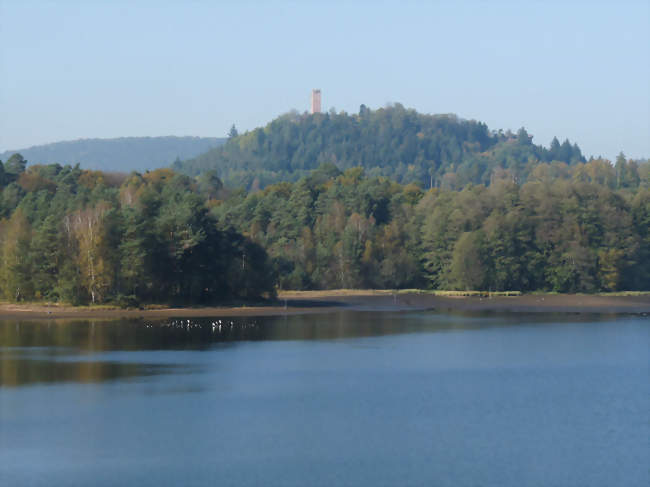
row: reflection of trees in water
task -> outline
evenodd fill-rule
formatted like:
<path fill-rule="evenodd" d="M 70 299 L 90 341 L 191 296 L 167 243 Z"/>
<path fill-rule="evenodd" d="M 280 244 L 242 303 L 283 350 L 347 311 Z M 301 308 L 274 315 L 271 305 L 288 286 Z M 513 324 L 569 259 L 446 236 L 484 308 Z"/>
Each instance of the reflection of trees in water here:
<path fill-rule="evenodd" d="M 378 336 L 405 333 L 474 329 L 496 326 L 510 326 L 557 321 L 587 319 L 587 316 L 501 314 L 493 313 L 469 314 L 345 311 L 332 313 L 263 317 L 230 318 L 170 319 L 153 322 L 142 320 L 120 320 L 103 322 L 87 321 L 36 321 L 30 322 L 0 321 L 0 385 L 8 386 L 42 382 L 74 381 L 79 382 L 94 382 L 114 379 L 182 372 L 182 368 L 172 365 L 93 360 L 93 352 L 155 350 L 205 350 L 217 344 L 226 345 L 241 341 L 280 340 L 326 340 Z"/>
<path fill-rule="evenodd" d="M 372 336 L 415 331 L 442 325 L 445 320 L 427 321 L 420 319 L 410 319 L 406 313 L 371 312 L 340 312 L 336 313 L 247 318 L 180 318 L 156 321 L 136 320 L 119 320 L 103 322 L 85 321 L 38 321 L 28 322 L 0 321 L 0 347 L 54 347 L 58 350 L 71 349 L 87 351 L 174 349 L 203 349 L 216 342 L 227 342 L 243 340 L 294 340 L 327 339 Z"/>
<path fill-rule="evenodd" d="M 567 319 L 567 315 L 536 315 L 485 313 L 383 312 L 362 311 L 345 311 L 341 312 L 263 317 L 219 318 L 179 318 L 153 321 L 137 319 L 105 321 L 0 321 L 0 352 L 8 347 L 50 347 L 54 353 L 66 349 L 82 350 L 87 352 L 117 350 L 124 350 L 205 349 L 214 343 L 244 340 L 300 340 L 350 338 L 427 331 L 441 331 L 451 329 L 468 329 L 536 322 L 561 321 Z"/>
<path fill-rule="evenodd" d="M 187 369 L 185 367 L 165 364 L 147 364 L 127 362 L 105 361 L 66 361 L 48 360 L 41 358 L 7 357 L 0 360 L 2 365 L 0 375 L 0 386 L 7 387 L 23 386 L 32 384 L 43 383 L 75 382 L 84 383 L 94 383 L 120 379 L 126 379 L 182 372 Z"/>

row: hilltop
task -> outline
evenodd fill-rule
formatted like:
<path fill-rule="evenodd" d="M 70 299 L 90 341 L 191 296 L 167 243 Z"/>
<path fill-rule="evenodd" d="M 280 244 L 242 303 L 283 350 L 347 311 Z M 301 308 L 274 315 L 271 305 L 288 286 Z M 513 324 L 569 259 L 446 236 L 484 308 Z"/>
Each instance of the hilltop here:
<path fill-rule="evenodd" d="M 163 136 L 161 137 L 128 137 L 105 139 L 83 139 L 53 143 L 0 153 L 0 160 L 7 161 L 12 154 L 19 153 L 31 164 L 74 164 L 79 163 L 81 168 L 114 172 L 144 171 L 169 166 L 174 160 L 194 157 L 222 144 L 225 139 L 209 137 L 189 137 Z"/>
<path fill-rule="evenodd" d="M 174 164 L 173 168 L 190 176 L 214 169 L 227 186 L 257 189 L 281 181 L 296 181 L 324 163 L 333 163 L 341 170 L 361 166 L 369 176 L 385 176 L 401 183 L 416 183 L 425 188 L 434 187 L 460 189 L 468 183 L 488 185 L 493 177 L 507 171 L 514 181 L 523 182 L 538 163 L 558 161 L 571 165 L 585 160 L 579 147 L 566 140 L 562 143 L 555 137 L 548 148 L 533 143 L 532 138 L 523 127 L 517 133 L 489 130 L 485 123 L 460 118 L 454 114 L 428 115 L 397 105 L 372 110 L 362 105 L 358 114 L 336 113 L 301 114 L 294 112 L 282 115 L 263 127 L 229 138 L 226 143 L 196 157 Z"/>

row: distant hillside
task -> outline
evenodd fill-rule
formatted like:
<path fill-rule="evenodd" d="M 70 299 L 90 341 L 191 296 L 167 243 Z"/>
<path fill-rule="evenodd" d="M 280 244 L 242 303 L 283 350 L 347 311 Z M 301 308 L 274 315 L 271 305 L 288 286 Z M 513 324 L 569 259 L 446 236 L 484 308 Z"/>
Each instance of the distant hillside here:
<path fill-rule="evenodd" d="M 566 140 L 562 143 L 554 138 L 549 148 L 533 144 L 531 136 L 522 128 L 517 133 L 489 131 L 485 123 L 462 119 L 454 115 L 426 115 L 397 105 L 372 111 L 362 105 L 358 114 L 326 113 L 314 115 L 291 113 L 279 117 L 264 127 L 231 138 L 223 145 L 191 159 L 173 164 L 174 169 L 193 175 L 214 169 L 226 185 L 255 189 L 280 181 L 295 181 L 323 163 L 334 163 L 340 170 L 361 165 L 369 176 L 386 176 L 401 183 L 415 182 L 424 187 L 436 186 L 457 189 L 469 183 L 488 184 L 492 178 L 505 170 L 517 181 L 523 181 L 538 162 L 560 161 L 570 165 L 584 160 L 580 148 Z"/>
<path fill-rule="evenodd" d="M 18 152 L 31 164 L 74 164 L 79 163 L 82 168 L 109 171 L 125 172 L 149 170 L 168 166 L 177 159 L 184 159 L 194 157 L 222 144 L 225 139 L 206 137 L 188 137 L 166 136 L 162 137 L 128 137 L 108 139 L 83 139 L 53 143 L 17 150 L 0 153 L 0 160 L 5 161 L 13 154 Z"/>

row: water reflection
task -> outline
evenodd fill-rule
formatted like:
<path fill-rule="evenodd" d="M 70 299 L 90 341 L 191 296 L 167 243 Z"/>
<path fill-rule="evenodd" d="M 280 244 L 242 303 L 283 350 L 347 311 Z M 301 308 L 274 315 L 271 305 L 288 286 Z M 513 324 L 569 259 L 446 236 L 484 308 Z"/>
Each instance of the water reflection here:
<path fill-rule="evenodd" d="M 647 485 L 649 387 L 648 376 L 648 318 L 621 317 L 598 323 L 603 317 L 506 314 L 456 315 L 437 313 L 364 312 L 227 320 L 189 320 L 90 322 L 0 322 L 0 485 L 240 485 L 439 485 L 516 487 L 523 485 Z"/>
<path fill-rule="evenodd" d="M 120 379 L 128 379 L 181 372 L 186 368 L 178 365 L 164 364 L 153 364 L 98 360 L 90 361 L 73 361 L 57 360 L 54 356 L 49 358 L 39 354 L 22 353 L 16 354 L 2 352 L 0 359 L 0 386 L 13 387 L 39 383 L 54 383 L 67 382 L 94 383 Z"/>
<path fill-rule="evenodd" d="M 144 362 L 142 354 L 128 354 L 117 360 L 113 357 L 106 357 L 106 353 L 114 351 L 193 350 L 207 350 L 217 345 L 228 346 L 240 341 L 298 340 L 331 340 L 397 334 L 483 328 L 493 326 L 508 326 L 548 322 L 587 320 L 593 321 L 595 317 L 559 315 L 448 314 L 428 312 L 370 312 L 347 311 L 335 313 L 246 318 L 206 318 L 196 319 L 176 318 L 153 322 L 142 320 L 92 321 L 0 321 L 0 386 L 10 387 L 41 383 L 71 382 L 88 383 L 185 372 L 183 364 L 175 363 Z"/>

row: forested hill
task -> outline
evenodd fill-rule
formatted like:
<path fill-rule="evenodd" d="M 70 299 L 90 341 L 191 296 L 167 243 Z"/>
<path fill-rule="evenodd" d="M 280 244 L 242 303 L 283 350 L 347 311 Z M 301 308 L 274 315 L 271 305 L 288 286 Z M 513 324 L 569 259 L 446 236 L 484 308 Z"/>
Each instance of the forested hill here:
<path fill-rule="evenodd" d="M 79 164 L 84 169 L 90 169 L 117 172 L 145 171 L 168 166 L 177 159 L 184 159 L 194 157 L 222 144 L 225 139 L 208 137 L 187 137 L 165 136 L 163 137 L 129 137 L 106 139 L 82 139 L 35 146 L 25 149 L 0 153 L 0 159 L 6 161 L 13 153 L 19 153 L 32 164 Z"/>
<path fill-rule="evenodd" d="M 193 176 L 207 170 L 215 170 L 227 186 L 257 189 L 279 181 L 295 181 L 323 163 L 333 163 L 340 169 L 362 166 L 369 177 L 384 176 L 401 183 L 418 183 L 422 188 L 437 187 L 459 190 L 468 183 L 487 184 L 499 172 L 508 171 L 514 181 L 522 182 L 539 162 L 561 161 L 570 164 L 585 161 L 580 148 L 567 140 L 561 143 L 555 137 L 548 148 L 532 143 L 532 137 L 522 128 L 516 133 L 490 131 L 484 123 L 460 119 L 454 115 L 425 115 L 397 104 L 386 108 L 371 110 L 362 105 L 358 114 L 326 113 L 311 115 L 292 112 L 279 117 L 263 128 L 232 137 L 223 145 L 197 157 L 173 164 L 174 169 Z"/>

